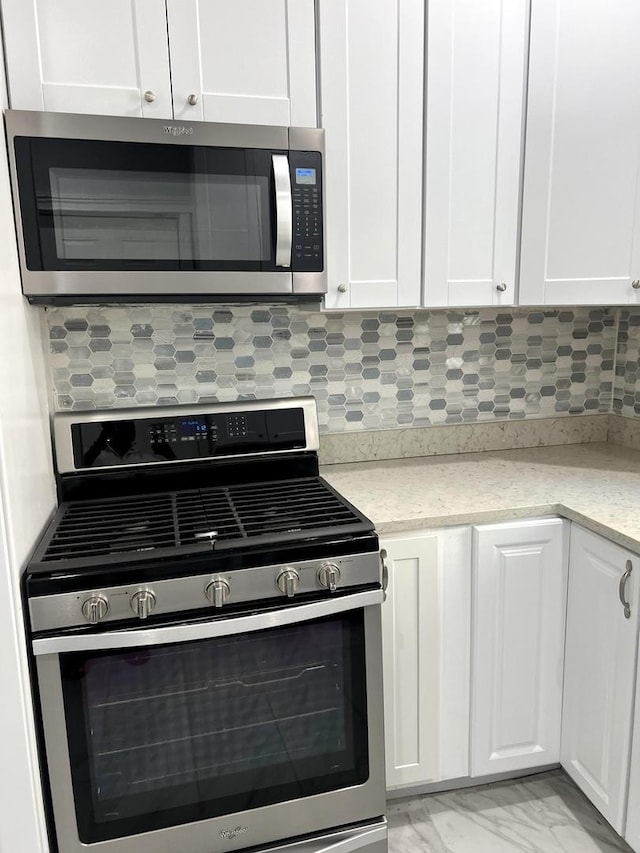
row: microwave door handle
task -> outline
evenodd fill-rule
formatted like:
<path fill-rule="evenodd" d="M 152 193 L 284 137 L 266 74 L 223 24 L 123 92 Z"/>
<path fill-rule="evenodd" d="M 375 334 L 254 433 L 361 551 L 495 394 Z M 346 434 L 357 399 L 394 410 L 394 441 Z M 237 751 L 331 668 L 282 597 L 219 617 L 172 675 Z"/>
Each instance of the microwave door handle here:
<path fill-rule="evenodd" d="M 273 154 L 272 156 L 275 190 L 276 230 L 275 265 L 279 267 L 291 267 L 292 238 L 292 196 L 288 156 L 280 154 Z"/>

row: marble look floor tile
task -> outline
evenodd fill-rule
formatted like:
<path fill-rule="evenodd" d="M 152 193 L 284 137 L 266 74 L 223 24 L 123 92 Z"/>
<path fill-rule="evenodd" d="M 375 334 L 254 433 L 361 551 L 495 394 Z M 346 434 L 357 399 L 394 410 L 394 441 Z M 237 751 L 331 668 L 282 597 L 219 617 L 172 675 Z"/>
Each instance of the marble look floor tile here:
<path fill-rule="evenodd" d="M 561 770 L 507 782 L 497 783 L 388 803 L 389 853 L 523 853 L 610 853 L 630 850 Z"/>

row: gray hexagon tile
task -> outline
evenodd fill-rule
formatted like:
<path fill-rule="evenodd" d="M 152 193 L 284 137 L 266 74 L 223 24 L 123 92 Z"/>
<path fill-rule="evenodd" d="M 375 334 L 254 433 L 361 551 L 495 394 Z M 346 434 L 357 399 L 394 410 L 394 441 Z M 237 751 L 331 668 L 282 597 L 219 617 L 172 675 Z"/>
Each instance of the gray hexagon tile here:
<path fill-rule="evenodd" d="M 615 383 L 613 399 L 613 410 L 616 414 L 620 414 L 628 417 L 640 417 L 640 308 L 620 310 L 618 327 L 617 354 L 615 373 Z M 597 353 L 591 352 L 597 357 Z"/>
<path fill-rule="evenodd" d="M 610 411 L 613 394 L 617 315 L 610 309 L 385 311 L 330 314 L 289 306 L 192 306 L 154 305 L 124 307 L 76 307 L 47 309 L 51 369 L 57 409 L 85 409 L 204 402 L 310 394 L 317 398 L 322 432 L 465 423 Z M 625 363 L 619 365 L 616 388 L 616 410 L 640 412 L 640 360 L 640 310 L 621 312 Z"/>

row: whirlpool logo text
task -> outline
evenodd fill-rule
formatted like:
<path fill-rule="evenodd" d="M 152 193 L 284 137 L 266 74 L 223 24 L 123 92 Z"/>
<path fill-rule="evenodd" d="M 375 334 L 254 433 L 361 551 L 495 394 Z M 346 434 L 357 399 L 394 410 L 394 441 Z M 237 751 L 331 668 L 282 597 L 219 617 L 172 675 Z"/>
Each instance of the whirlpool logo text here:
<path fill-rule="evenodd" d="M 163 126 L 164 133 L 176 136 L 193 135 L 193 127 L 181 126 Z"/>
<path fill-rule="evenodd" d="M 220 830 L 219 834 L 221 838 L 228 840 L 232 840 L 248 831 L 248 826 L 238 826 L 233 829 L 229 830 L 226 829 Z"/>

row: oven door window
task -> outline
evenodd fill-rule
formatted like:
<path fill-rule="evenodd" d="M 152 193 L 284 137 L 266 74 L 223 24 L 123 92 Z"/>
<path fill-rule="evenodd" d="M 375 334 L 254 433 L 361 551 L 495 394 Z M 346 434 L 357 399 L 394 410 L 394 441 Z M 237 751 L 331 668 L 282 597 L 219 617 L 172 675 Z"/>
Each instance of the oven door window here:
<path fill-rule="evenodd" d="M 270 630 L 180 644 L 94 653 L 71 653 L 60 656 L 67 731 L 79 836 L 87 844 L 323 793 L 366 782 L 369 776 L 363 611 L 359 610 L 320 620 Z"/>
<path fill-rule="evenodd" d="M 15 149 L 27 267 L 31 270 L 123 271 L 275 271 L 274 200 L 271 151 L 247 149 L 230 149 L 181 145 L 73 140 L 16 138 Z"/>

